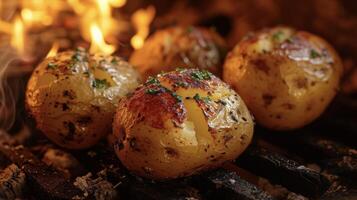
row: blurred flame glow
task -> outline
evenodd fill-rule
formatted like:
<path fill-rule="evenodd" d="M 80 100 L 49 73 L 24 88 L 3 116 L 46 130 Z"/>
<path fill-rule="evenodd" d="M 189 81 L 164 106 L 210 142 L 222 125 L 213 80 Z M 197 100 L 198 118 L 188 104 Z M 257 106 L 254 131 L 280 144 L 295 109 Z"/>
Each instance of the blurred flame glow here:
<path fill-rule="evenodd" d="M 54 57 L 57 53 L 59 49 L 59 43 L 58 42 L 54 42 L 50 50 L 46 56 L 46 58 L 50 57 Z"/>
<path fill-rule="evenodd" d="M 122 7 L 126 4 L 127 0 L 109 0 L 110 5 L 113 7 L 118 8 Z"/>
<path fill-rule="evenodd" d="M 90 25 L 91 39 L 90 53 L 101 53 L 105 55 L 109 55 L 113 53 L 115 51 L 115 47 L 112 45 L 106 44 L 102 33 L 98 25 L 94 23 Z"/>
<path fill-rule="evenodd" d="M 13 29 L 11 24 L 7 22 L 3 21 L 0 20 L 0 32 L 3 32 L 8 34 L 12 34 L 12 29 Z"/>
<path fill-rule="evenodd" d="M 25 31 L 23 22 L 20 17 L 16 17 L 14 22 L 13 27 L 11 41 L 11 45 L 17 49 L 17 50 L 20 54 L 24 54 L 25 50 Z"/>
<path fill-rule="evenodd" d="M 136 30 L 136 34 L 132 37 L 130 42 L 134 49 L 138 49 L 142 47 L 147 36 L 149 35 L 150 25 L 154 18 L 156 12 L 154 7 L 152 6 L 147 7 L 149 8 L 144 9 L 140 9 L 133 14 L 131 18 L 132 23 Z"/>

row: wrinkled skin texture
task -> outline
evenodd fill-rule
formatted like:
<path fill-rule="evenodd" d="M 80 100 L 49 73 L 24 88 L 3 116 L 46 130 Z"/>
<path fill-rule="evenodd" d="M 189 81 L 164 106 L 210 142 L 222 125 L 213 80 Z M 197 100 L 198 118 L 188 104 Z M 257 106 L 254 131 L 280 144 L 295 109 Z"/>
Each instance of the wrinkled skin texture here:
<path fill-rule="evenodd" d="M 213 75 L 207 72 L 200 72 L 197 68 L 166 73 L 150 79 L 143 85 L 139 87 L 131 94 L 120 101 L 114 121 L 113 130 L 115 141 L 115 151 L 122 163 L 131 171 L 136 174 L 147 178 L 161 180 L 187 176 L 198 172 L 216 167 L 226 161 L 234 159 L 244 151 L 251 141 L 253 134 L 253 123 L 250 113 L 242 100 L 229 86 Z"/>
<path fill-rule="evenodd" d="M 302 127 L 316 119 L 327 107 L 335 95 L 338 90 L 339 84 L 343 69 L 340 58 L 332 47 L 324 40 L 310 33 L 299 31 L 284 27 L 278 27 L 276 28 L 268 29 L 249 35 L 236 46 L 233 51 L 228 54 L 224 66 L 223 79 L 233 87 L 241 96 L 259 124 L 268 128 L 278 130 L 289 130 Z"/>
<path fill-rule="evenodd" d="M 223 63 L 226 52 L 226 45 L 223 39 L 215 32 L 205 28 L 189 27 L 173 27 L 157 31 L 150 37 L 149 37 L 142 48 L 134 51 L 130 59 L 130 63 L 139 71 L 145 81 L 149 76 L 153 76 L 163 71 L 166 72 L 171 71 L 179 67 L 191 68 L 195 67 L 209 71 L 220 77 Z"/>
<path fill-rule="evenodd" d="M 26 94 L 26 105 L 29 112 L 36 120 L 37 128 L 43 132 L 49 139 L 60 146 L 71 149 L 80 149 L 89 147 L 97 143 L 102 137 L 111 132 L 111 124 L 118 100 L 139 85 L 139 75 L 128 63 L 117 57 L 96 55 L 90 55 L 82 49 L 74 51 L 63 52 L 53 57 L 45 59 L 34 71 L 28 83 Z"/>

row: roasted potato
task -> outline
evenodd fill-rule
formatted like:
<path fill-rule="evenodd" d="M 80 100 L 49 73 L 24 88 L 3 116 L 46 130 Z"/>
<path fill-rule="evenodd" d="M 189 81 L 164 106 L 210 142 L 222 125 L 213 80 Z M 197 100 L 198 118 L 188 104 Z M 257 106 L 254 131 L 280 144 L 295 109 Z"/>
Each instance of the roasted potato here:
<path fill-rule="evenodd" d="M 101 137 L 111 132 L 111 125 L 115 110 L 119 99 L 134 89 L 139 85 L 139 74 L 126 62 L 120 58 L 112 56 L 90 55 L 83 49 L 80 48 L 75 51 L 69 51 L 60 53 L 54 57 L 47 58 L 35 69 L 28 83 L 26 95 L 26 100 L 27 108 L 36 121 L 38 129 L 42 131 L 48 138 L 60 146 L 72 149 L 77 149 L 86 148 L 96 144 Z"/>
<path fill-rule="evenodd" d="M 130 63 L 137 69 L 145 80 L 150 76 L 156 75 L 163 71 L 171 71 L 179 67 L 197 67 L 211 72 L 218 76 L 221 76 L 223 62 L 226 52 L 226 46 L 224 41 L 218 34 L 211 30 L 203 28 L 191 27 L 172 27 L 166 29 L 160 30 L 155 33 L 147 40 L 142 48 L 134 51 L 130 59 Z"/>
<path fill-rule="evenodd" d="M 268 128 L 278 130 L 289 130 L 299 128 L 313 121 L 324 111 L 335 95 L 339 87 L 339 83 L 343 69 L 340 58 L 336 52 L 326 41 L 315 35 L 303 31 L 299 31 L 286 27 L 276 27 L 251 34 L 241 41 L 227 56 L 224 66 L 223 79 L 232 86 L 242 97 L 259 124 Z"/>
<path fill-rule="evenodd" d="M 145 84 L 138 87 L 132 94 L 120 100 L 114 120 L 113 129 L 115 141 L 115 151 L 122 163 L 135 174 L 145 177 L 158 180 L 174 178 L 191 175 L 197 172 L 215 167 L 228 160 L 233 160 L 243 152 L 251 141 L 253 133 L 253 122 L 250 114 L 244 102 L 229 86 L 207 71 L 200 71 L 196 69 L 185 69 L 159 75 L 155 78 L 149 78 Z"/>

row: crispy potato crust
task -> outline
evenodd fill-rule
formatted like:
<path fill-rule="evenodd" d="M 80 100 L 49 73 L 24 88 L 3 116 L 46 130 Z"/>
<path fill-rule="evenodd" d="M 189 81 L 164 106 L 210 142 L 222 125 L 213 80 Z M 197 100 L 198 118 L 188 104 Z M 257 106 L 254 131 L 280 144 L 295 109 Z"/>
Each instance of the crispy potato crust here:
<path fill-rule="evenodd" d="M 241 41 L 227 57 L 224 66 L 223 79 L 228 83 L 240 94 L 255 117 L 258 123 L 268 128 L 279 130 L 288 130 L 302 127 L 316 119 L 326 108 L 337 92 L 343 68 L 339 57 L 334 49 L 324 40 L 310 33 L 299 31 L 285 27 L 278 27 L 251 34 Z"/>
<path fill-rule="evenodd" d="M 211 30 L 203 28 L 193 27 L 172 27 L 166 29 L 160 30 L 149 37 L 141 49 L 134 51 L 130 59 L 130 63 L 139 71 L 145 81 L 150 76 L 156 75 L 161 72 L 171 71 L 178 67 L 192 68 L 197 67 L 204 70 L 207 70 L 220 77 L 222 70 L 222 66 L 225 55 L 227 51 L 226 45 L 223 39 L 218 34 Z"/>
<path fill-rule="evenodd" d="M 26 105 L 29 112 L 36 121 L 38 129 L 42 131 L 47 137 L 60 146 L 72 149 L 78 149 L 90 147 L 99 141 L 99 139 L 111 131 L 111 124 L 115 109 L 120 98 L 134 89 L 139 83 L 139 75 L 128 63 L 118 57 L 95 55 L 90 55 L 83 49 L 78 49 L 75 51 L 69 51 L 60 53 L 54 57 L 45 59 L 34 71 L 28 83 L 26 94 Z"/>
<path fill-rule="evenodd" d="M 219 166 L 223 162 L 234 159 L 243 152 L 250 142 L 253 134 L 253 122 L 249 112 L 244 103 L 236 93 L 226 84 L 209 72 L 196 69 L 181 69 L 172 72 L 161 74 L 154 78 L 149 78 L 146 83 L 138 87 L 133 93 L 122 99 L 119 103 L 114 120 L 113 130 L 115 141 L 115 150 L 119 158 L 128 169 L 137 174 L 152 179 L 167 179 L 185 176 Z"/>

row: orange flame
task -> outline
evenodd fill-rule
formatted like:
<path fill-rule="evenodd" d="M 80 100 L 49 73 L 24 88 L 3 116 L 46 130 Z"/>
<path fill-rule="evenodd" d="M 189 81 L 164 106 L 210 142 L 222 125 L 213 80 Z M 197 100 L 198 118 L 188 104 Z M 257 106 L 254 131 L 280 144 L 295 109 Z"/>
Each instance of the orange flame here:
<path fill-rule="evenodd" d="M 122 7 L 126 4 L 127 0 L 109 0 L 110 5 L 113 7 L 118 8 Z"/>
<path fill-rule="evenodd" d="M 13 29 L 11 24 L 7 22 L 3 21 L 0 20 L 0 32 L 3 32 L 8 34 L 12 34 L 12 29 Z"/>
<path fill-rule="evenodd" d="M 115 46 L 108 44 L 105 41 L 102 33 L 99 27 L 96 23 L 92 23 L 90 27 L 91 36 L 91 40 L 90 53 L 101 53 L 105 55 L 109 55 L 113 53 L 115 50 Z"/>
<path fill-rule="evenodd" d="M 59 43 L 58 42 L 54 42 L 50 50 L 46 56 L 46 58 L 50 57 L 54 57 L 57 53 L 59 49 Z"/>
<path fill-rule="evenodd" d="M 43 26 L 48 26 L 52 24 L 55 16 L 56 16 L 59 10 L 63 10 L 64 6 L 64 4 L 59 0 L 50 0 L 52 1 L 44 0 L 22 0 L 21 2 L 22 8 L 21 12 L 21 16 L 23 20 L 26 27 L 38 26 L 45 25 Z"/>
<path fill-rule="evenodd" d="M 16 17 L 13 25 L 11 41 L 11 45 L 17 49 L 17 50 L 20 54 L 24 54 L 25 52 L 25 31 L 23 22 L 21 18 L 20 17 Z"/>
<path fill-rule="evenodd" d="M 140 9 L 133 14 L 131 19 L 133 24 L 133 25 L 137 31 L 137 32 L 131 39 L 131 45 L 132 45 L 134 49 L 138 49 L 142 47 L 147 36 L 149 35 L 150 25 L 155 16 L 155 8 L 152 6 L 150 6 L 146 9 Z"/>
<path fill-rule="evenodd" d="M 99 26 L 104 36 L 104 37 L 108 36 L 112 28 L 112 23 L 113 21 L 112 16 L 112 12 L 111 7 L 108 1 L 109 0 L 97 0 L 96 3 L 98 8 L 99 20 L 98 18 Z"/>

